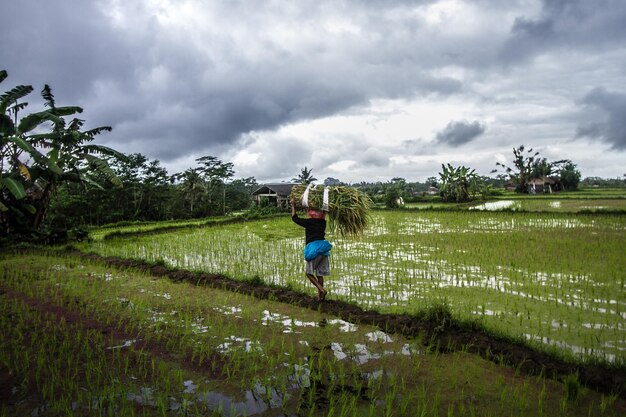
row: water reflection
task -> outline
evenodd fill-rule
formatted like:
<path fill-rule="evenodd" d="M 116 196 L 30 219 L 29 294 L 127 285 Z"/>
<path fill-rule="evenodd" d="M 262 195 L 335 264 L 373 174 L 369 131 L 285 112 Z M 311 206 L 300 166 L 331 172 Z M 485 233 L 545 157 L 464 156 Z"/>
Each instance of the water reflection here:
<path fill-rule="evenodd" d="M 501 200 L 499 201 L 489 202 L 476 206 L 470 207 L 470 210 L 493 211 L 507 209 L 512 209 L 519 208 L 519 204 L 511 200 Z"/>
<path fill-rule="evenodd" d="M 244 416 L 261 414 L 271 408 L 280 408 L 285 400 L 285 396 L 273 388 L 268 388 L 263 386 L 258 382 L 252 389 L 244 392 L 242 400 L 237 401 L 232 397 L 219 392 L 212 391 L 203 393 L 198 396 L 198 402 L 207 406 L 210 410 L 218 412 L 225 416 Z"/>

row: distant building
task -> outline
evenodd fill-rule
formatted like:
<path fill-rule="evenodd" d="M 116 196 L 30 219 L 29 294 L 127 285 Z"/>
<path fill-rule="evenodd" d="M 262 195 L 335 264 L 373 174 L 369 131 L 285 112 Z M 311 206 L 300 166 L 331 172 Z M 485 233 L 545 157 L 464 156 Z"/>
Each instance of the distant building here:
<path fill-rule="evenodd" d="M 439 194 L 439 192 L 438 188 L 433 186 L 429 186 L 429 187 L 425 193 L 428 195 L 434 196 Z"/>
<path fill-rule="evenodd" d="M 270 183 L 263 185 L 252 193 L 255 198 L 257 205 L 260 205 L 262 199 L 267 198 L 270 204 L 275 205 L 280 208 L 289 208 L 289 196 L 293 187 L 298 184 L 290 183 Z"/>
<path fill-rule="evenodd" d="M 551 193 L 560 190 L 560 182 L 555 179 L 543 176 L 541 177 L 535 178 L 527 182 L 527 189 L 529 194 L 547 193 Z"/>
<path fill-rule="evenodd" d="M 504 184 L 504 189 L 508 191 L 516 191 L 517 189 L 517 184 L 516 184 L 512 182 L 508 182 Z"/>

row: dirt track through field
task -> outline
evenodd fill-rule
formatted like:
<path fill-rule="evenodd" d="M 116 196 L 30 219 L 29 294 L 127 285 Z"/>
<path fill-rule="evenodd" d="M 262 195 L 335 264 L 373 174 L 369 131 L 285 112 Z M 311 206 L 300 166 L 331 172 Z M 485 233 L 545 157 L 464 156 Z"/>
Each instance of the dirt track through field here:
<path fill-rule="evenodd" d="M 626 398 L 626 371 L 623 366 L 618 370 L 596 365 L 583 365 L 568 363 L 532 348 L 494 337 L 483 332 L 469 328 L 461 327 L 453 323 L 423 320 L 406 314 L 385 314 L 370 310 L 365 310 L 355 305 L 341 301 L 329 299 L 320 302 L 308 295 L 285 288 L 264 286 L 249 282 L 234 280 L 222 275 L 188 271 L 163 266 L 142 261 L 130 260 L 84 253 L 74 250 L 67 253 L 81 258 L 104 263 L 117 268 L 130 268 L 148 272 L 154 276 L 168 278 L 174 281 L 183 281 L 198 285 L 202 285 L 250 295 L 260 299 L 269 299 L 334 315 L 349 322 L 374 325 L 386 332 L 399 334 L 411 338 L 419 337 L 432 348 L 445 352 L 460 350 L 477 354 L 489 360 L 507 364 L 527 374 L 536 375 L 543 373 L 548 377 L 560 380 L 569 375 L 577 374 L 580 382 L 597 391 L 610 394 L 616 394 L 622 398 Z"/>

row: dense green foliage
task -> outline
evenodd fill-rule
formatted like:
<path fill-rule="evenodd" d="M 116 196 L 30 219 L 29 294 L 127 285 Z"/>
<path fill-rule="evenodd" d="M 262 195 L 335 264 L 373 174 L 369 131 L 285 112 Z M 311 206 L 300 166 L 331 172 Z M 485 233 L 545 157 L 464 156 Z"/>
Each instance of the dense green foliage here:
<path fill-rule="evenodd" d="M 107 183 L 117 187 L 122 184 L 104 158 L 106 156 L 123 159 L 123 155 L 112 149 L 90 143 L 100 132 L 112 130 L 106 126 L 83 131 L 84 120 L 75 117 L 68 121 L 64 118 L 82 112 L 82 108 L 75 106 L 58 107 L 50 87 L 46 84 L 41 92 L 46 109 L 20 118 L 20 114 L 29 103 L 19 101 L 33 91 L 32 86 L 19 85 L 0 95 L 0 237 L 27 239 L 32 238 L 40 239 L 49 235 L 45 229 L 50 202 L 59 187 L 67 183 L 86 185 L 102 188 L 101 184 Z M 0 71 L 0 83 L 9 76 L 6 71 Z"/>
<path fill-rule="evenodd" d="M 198 160 L 200 167 L 169 176 L 158 160 L 151 161 L 142 154 L 132 154 L 125 160 L 113 161 L 110 166 L 120 179 L 123 187 L 105 190 L 94 188 L 81 188 L 70 185 L 61 188 L 52 203 L 51 220 L 55 226 L 66 227 L 73 225 L 99 225 L 124 221 L 155 221 L 175 219 L 187 219 L 221 215 L 250 208 L 252 203 L 251 194 L 258 185 L 253 177 L 236 179 L 226 182 L 233 174 L 231 163 L 223 163 L 215 157 L 203 157 Z"/>
<path fill-rule="evenodd" d="M 454 167 L 450 164 L 446 165 L 442 164 L 442 170 L 439 174 L 441 181 L 441 186 L 440 190 L 443 201 L 452 202 L 466 202 L 474 198 L 478 193 L 483 197 L 486 193 L 486 186 L 474 170 L 464 166 Z"/>
<path fill-rule="evenodd" d="M 508 166 L 500 162 L 496 162 L 496 166 L 503 168 L 518 193 L 528 193 L 529 189 L 528 185 L 531 180 L 539 178 L 543 178 L 554 177 L 556 190 L 560 190 L 564 188 L 567 190 L 576 190 L 581 177 L 581 173 L 577 169 L 575 164 L 566 159 L 554 161 L 549 161 L 545 158 L 540 158 L 539 153 L 531 148 L 527 149 L 523 145 L 513 149 L 513 166 Z"/>

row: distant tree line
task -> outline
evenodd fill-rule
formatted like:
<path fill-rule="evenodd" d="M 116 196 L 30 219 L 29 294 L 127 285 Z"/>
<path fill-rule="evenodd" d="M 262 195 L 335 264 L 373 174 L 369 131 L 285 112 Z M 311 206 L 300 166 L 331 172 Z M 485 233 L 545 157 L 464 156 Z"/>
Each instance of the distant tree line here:
<path fill-rule="evenodd" d="M 589 187 L 612 188 L 622 188 L 626 187 L 626 174 L 621 178 L 611 178 L 591 177 L 587 177 L 582 180 L 580 184 L 584 187 Z"/>
<path fill-rule="evenodd" d="M 50 213 L 50 225 L 55 228 L 68 228 L 72 225 L 99 225 L 127 221 L 153 221 L 195 218 L 224 215 L 236 211 L 249 209 L 252 203 L 251 194 L 259 186 L 253 177 L 233 179 L 234 173 L 231 163 L 225 163 L 213 156 L 207 156 L 197 159 L 198 166 L 170 176 L 158 160 L 150 160 L 139 152 L 128 156 L 125 160 L 116 159 L 110 161 L 110 166 L 121 182 L 121 187 L 109 187 L 105 188 L 85 187 L 75 184 L 66 184 L 58 190 L 51 204 Z"/>

